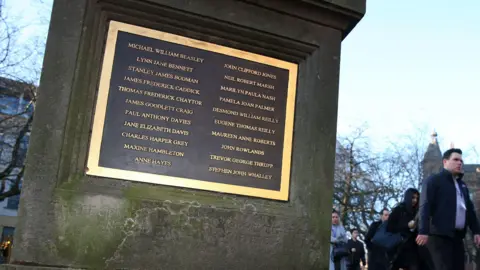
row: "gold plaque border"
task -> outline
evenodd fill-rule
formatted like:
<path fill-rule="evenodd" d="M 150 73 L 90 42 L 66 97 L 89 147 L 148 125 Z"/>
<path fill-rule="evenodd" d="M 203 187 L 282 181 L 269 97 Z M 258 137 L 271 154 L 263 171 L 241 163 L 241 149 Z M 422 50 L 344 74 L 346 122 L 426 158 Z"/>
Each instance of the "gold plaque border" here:
<path fill-rule="evenodd" d="M 289 196 L 289 189 L 294 119 L 296 87 L 298 68 L 297 64 L 223 46 L 168 33 L 111 20 L 109 27 L 104 55 L 91 137 L 86 173 L 88 175 L 142 182 L 213 191 L 257 197 L 287 201 Z M 108 96 L 118 31 L 122 31 L 199 49 L 205 50 L 285 69 L 289 70 L 288 92 L 286 106 L 286 114 L 280 190 L 277 191 L 204 181 L 200 180 L 168 176 L 103 167 L 99 166 L 100 151 L 105 119 Z"/>

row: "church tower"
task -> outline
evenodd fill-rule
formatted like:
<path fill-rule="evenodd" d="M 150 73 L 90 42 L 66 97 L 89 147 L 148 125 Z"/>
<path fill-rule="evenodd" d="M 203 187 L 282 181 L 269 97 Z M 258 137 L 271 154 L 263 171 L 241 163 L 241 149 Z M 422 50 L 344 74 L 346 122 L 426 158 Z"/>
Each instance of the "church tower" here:
<path fill-rule="evenodd" d="M 428 146 L 423 159 L 421 163 L 422 167 L 422 181 L 427 178 L 431 175 L 435 173 L 440 172 L 443 166 L 442 159 L 442 154 L 438 142 L 438 134 L 434 131 L 431 137 L 431 141 Z M 423 183 L 419 183 L 420 187 Z"/>

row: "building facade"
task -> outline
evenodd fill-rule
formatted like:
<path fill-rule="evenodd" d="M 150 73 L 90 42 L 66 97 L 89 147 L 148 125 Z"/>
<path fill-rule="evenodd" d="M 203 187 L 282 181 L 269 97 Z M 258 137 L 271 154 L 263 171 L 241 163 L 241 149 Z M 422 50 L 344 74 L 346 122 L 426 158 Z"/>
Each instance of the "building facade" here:
<path fill-rule="evenodd" d="M 34 86 L 27 84 L 0 77 L 0 179 L 0 194 L 9 191 L 14 184 L 17 178 L 21 179 L 21 172 L 25 159 L 28 146 L 28 142 L 30 134 L 29 130 L 22 131 L 33 113 L 32 94 L 31 90 Z M 14 195 L 6 198 L 0 197 L 0 242 L 3 246 L 7 240 L 13 243 L 13 237 L 17 219 L 18 206 L 20 195 Z M 6 261 L 3 251 L 0 257 L 0 263 Z M 19 187 L 21 189 L 21 181 Z"/>
<path fill-rule="evenodd" d="M 435 131 L 432 135 L 431 141 L 428 146 L 422 162 L 423 175 L 423 179 L 427 178 L 431 175 L 438 172 L 443 168 L 442 153 L 437 140 L 437 134 Z M 477 217 L 480 218 L 480 164 L 464 164 L 464 175 L 463 179 L 469 188 L 470 192 L 470 196 L 476 208 Z M 480 269 L 480 253 L 473 243 L 471 234 L 468 234 L 465 242 L 466 246 L 466 258 L 467 265 L 466 269 L 471 270 Z"/>

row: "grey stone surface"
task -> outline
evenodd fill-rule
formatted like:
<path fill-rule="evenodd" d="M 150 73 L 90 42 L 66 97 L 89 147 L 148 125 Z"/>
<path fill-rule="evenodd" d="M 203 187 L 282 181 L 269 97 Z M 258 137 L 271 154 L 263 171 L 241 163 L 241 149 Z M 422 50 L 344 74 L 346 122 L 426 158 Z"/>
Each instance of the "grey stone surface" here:
<path fill-rule="evenodd" d="M 324 1 L 300 1 L 292 7 L 287 1 L 266 1 L 160 0 L 129 1 L 125 0 L 55 0 L 54 6 L 27 165 L 12 259 L 13 268 L 23 264 L 100 269 L 328 269 L 329 253 L 330 219 L 338 96 L 338 84 L 341 39 L 362 16 L 318 4 Z M 299 71 L 291 179 L 290 201 L 282 202 L 211 192 L 86 176 L 84 172 L 107 23 L 112 19 L 183 35 L 299 63 Z"/>
<path fill-rule="evenodd" d="M 78 268 L 74 268 L 56 267 L 52 267 L 36 266 L 28 265 L 30 266 L 24 265 L 15 265 L 3 264 L 5 265 L 0 265 L 0 270 L 61 270 L 79 270 Z"/>

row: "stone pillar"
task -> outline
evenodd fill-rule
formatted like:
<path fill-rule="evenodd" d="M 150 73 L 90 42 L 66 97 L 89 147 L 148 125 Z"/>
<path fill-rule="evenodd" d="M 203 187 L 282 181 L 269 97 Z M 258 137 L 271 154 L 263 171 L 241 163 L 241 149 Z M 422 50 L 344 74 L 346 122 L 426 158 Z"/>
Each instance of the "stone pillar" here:
<path fill-rule="evenodd" d="M 39 266 L 105 269 L 327 269 L 329 261 L 329 247 L 338 101 L 338 88 L 341 42 L 365 13 L 365 0 L 332 0 L 328 1 L 286 0 L 195 0 L 55 0 L 29 151 L 11 267 Z M 226 46 L 299 64 L 298 73 L 290 187 L 288 202 L 91 176 L 85 173 L 96 98 L 109 20 L 118 21 Z"/>

